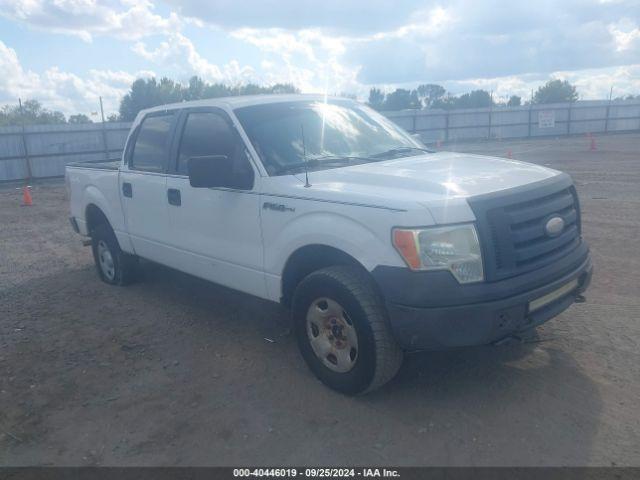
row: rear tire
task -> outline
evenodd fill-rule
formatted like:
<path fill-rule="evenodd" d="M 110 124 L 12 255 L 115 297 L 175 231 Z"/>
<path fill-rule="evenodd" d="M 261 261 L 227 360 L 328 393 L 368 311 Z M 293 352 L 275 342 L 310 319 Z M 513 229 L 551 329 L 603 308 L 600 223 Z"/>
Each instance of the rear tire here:
<path fill-rule="evenodd" d="M 114 232 L 108 224 L 100 224 L 91 232 L 92 244 L 92 250 L 96 267 L 101 280 L 111 285 L 116 285 L 123 286 L 132 283 L 135 279 L 138 261 L 137 257 L 126 253 L 121 250 Z"/>
<path fill-rule="evenodd" d="M 301 354 L 312 371 L 324 384 L 339 392 L 352 395 L 370 392 L 382 386 L 394 377 L 402 363 L 403 353 L 393 337 L 388 324 L 388 315 L 383 301 L 367 273 L 355 267 L 347 266 L 333 266 L 310 273 L 297 287 L 293 298 L 292 311 L 295 332 Z"/>

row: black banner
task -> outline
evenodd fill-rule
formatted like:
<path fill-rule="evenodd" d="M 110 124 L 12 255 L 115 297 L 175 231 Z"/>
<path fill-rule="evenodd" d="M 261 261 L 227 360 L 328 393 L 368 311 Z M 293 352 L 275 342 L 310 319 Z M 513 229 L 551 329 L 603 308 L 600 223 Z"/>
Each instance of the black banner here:
<path fill-rule="evenodd" d="M 421 480 L 425 479 L 448 480 L 464 480 L 468 479 L 491 480 L 557 480 L 584 480 L 595 479 L 628 480 L 640 478 L 640 467 L 560 467 L 556 468 L 544 467 L 405 467 L 385 467 L 374 467 L 46 467 L 0 468 L 0 480 L 95 480 L 205 480 L 253 478 L 276 479 L 301 478 L 334 479 L 386 479 Z"/>

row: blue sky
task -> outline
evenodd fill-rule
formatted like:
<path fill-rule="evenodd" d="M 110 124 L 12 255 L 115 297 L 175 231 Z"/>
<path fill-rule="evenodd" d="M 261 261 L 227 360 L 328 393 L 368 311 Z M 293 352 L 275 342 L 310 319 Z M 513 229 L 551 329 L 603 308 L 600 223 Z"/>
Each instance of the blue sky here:
<path fill-rule="evenodd" d="M 218 0 L 0 0 L 0 104 L 15 102 L 18 97 L 39 99 L 46 107 L 63 111 L 67 114 L 97 111 L 98 97 L 102 95 L 107 113 L 113 112 L 135 77 L 168 76 L 183 83 L 191 76 L 233 84 L 251 82 L 263 83 L 290 82 L 307 92 L 349 93 L 365 99 L 372 85 L 388 90 L 401 86 L 410 88 L 420 83 L 440 83 L 455 95 L 478 87 L 492 90 L 499 99 L 514 94 L 529 97 L 530 91 L 551 78 L 563 78 L 577 84 L 582 99 L 605 98 L 613 85 L 615 96 L 640 93 L 640 0 L 584 0 L 505 2 L 489 0 L 439 2 L 400 0 L 323 0 L 264 0 L 260 1 Z"/>

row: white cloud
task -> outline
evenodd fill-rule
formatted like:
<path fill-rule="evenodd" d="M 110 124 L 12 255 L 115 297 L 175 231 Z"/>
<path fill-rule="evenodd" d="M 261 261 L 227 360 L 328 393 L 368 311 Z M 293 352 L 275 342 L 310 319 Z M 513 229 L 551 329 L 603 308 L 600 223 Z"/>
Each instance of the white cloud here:
<path fill-rule="evenodd" d="M 403 26 L 416 7 L 433 1 L 399 0 L 390 1 L 386 0 L 324 0 L 320 3 L 316 0 L 262 0 L 250 2 L 227 0 L 165 0 L 167 4 L 174 5 L 183 16 L 197 19 L 212 25 L 231 30 L 247 27 L 263 29 L 276 28 L 291 30 L 299 30 L 321 28 L 334 33 L 358 32 L 362 34 L 367 32 L 388 30 Z"/>
<path fill-rule="evenodd" d="M 260 77 L 264 83 L 292 83 L 305 92 L 318 92 L 341 93 L 361 91 L 363 87 L 357 82 L 358 66 L 346 66 L 341 60 L 352 39 L 328 34 L 319 29 L 305 29 L 297 31 L 290 31 L 277 28 L 264 29 L 244 28 L 229 32 L 232 37 L 255 46 L 267 57 L 261 64 L 263 73 Z"/>
<path fill-rule="evenodd" d="M 369 49 L 371 45 L 379 41 L 404 39 L 409 37 L 419 39 L 421 42 L 442 34 L 455 22 L 455 16 L 448 10 L 438 6 L 421 9 L 409 15 L 407 22 L 391 30 L 372 33 L 356 31 L 355 34 L 339 34 L 320 28 L 308 28 L 295 30 L 280 28 L 241 28 L 229 31 L 231 37 L 257 47 L 266 58 L 262 63 L 263 79 L 268 82 L 291 82 L 306 92 L 351 93 L 364 98 L 368 93 L 368 86 L 357 78 L 361 69 L 357 59 L 353 60 L 348 57 L 355 48 Z M 385 54 L 377 58 L 382 66 L 386 60 Z M 374 47 L 371 51 L 372 56 L 378 55 Z M 400 58 L 403 52 L 398 52 Z"/>
<path fill-rule="evenodd" d="M 378 40 L 388 38 L 399 38 L 416 36 L 419 37 L 435 37 L 442 34 L 455 23 L 455 17 L 451 9 L 446 9 L 440 6 L 430 9 L 424 9 L 414 12 L 407 23 L 393 30 L 380 32 L 373 34 L 368 38 Z M 365 36 L 364 40 L 368 39 Z"/>
<path fill-rule="evenodd" d="M 94 35 L 109 35 L 125 39 L 138 39 L 149 35 L 174 32 L 180 28 L 182 23 L 177 14 L 172 13 L 166 18 L 154 13 L 154 5 L 149 0 L 126 0 L 102 2 L 95 0 L 0 0 L 0 15 L 13 21 L 24 23 L 39 30 L 76 36 L 87 42 L 91 41 Z"/>
<path fill-rule="evenodd" d="M 257 47 L 269 65 L 281 65 L 280 73 L 290 73 L 294 82 L 301 76 L 306 80 L 300 88 L 317 90 L 328 84 L 338 91 L 364 91 L 364 86 L 427 83 L 465 84 L 480 78 L 489 84 L 497 77 L 505 82 L 501 90 L 509 88 L 524 89 L 519 83 L 531 84 L 523 78 L 547 79 L 561 70 L 583 72 L 593 69 L 632 65 L 640 58 L 640 31 L 635 23 L 624 16 L 626 12 L 633 11 L 633 0 L 598 5 L 581 0 L 570 0 L 562 4 L 549 0 L 532 3 L 517 2 L 506 4 L 493 0 L 469 3 L 463 0 L 454 1 L 444 6 L 433 4 L 407 10 L 399 7 L 399 12 L 389 13 L 388 22 L 370 22 L 367 15 L 360 15 L 361 25 L 350 25 L 337 18 L 337 28 L 325 27 L 322 17 L 315 22 L 305 17 L 299 19 L 289 11 L 285 11 L 289 17 L 285 19 L 283 11 L 274 12 L 259 20 L 247 16 L 247 23 L 285 25 L 289 27 L 258 28 L 248 26 L 229 30 L 231 37 Z M 225 2 L 217 0 L 205 5 L 197 0 L 187 0 L 185 12 L 195 12 L 194 5 L 198 5 L 201 19 L 219 27 L 230 17 L 232 25 L 240 22 L 238 9 Z M 336 3 L 330 2 L 326 9 L 337 9 Z M 371 25 L 379 24 L 384 28 L 372 29 Z M 588 96 L 599 89 L 589 88 Z M 380 14 L 377 3 L 372 9 Z M 215 5 L 216 16 L 210 15 Z"/>
<path fill-rule="evenodd" d="M 280 55 L 284 58 L 290 58 L 295 54 L 300 54 L 306 57 L 306 60 L 312 61 L 316 61 L 316 55 L 314 49 L 314 44 L 320 43 L 327 47 L 343 51 L 344 48 L 339 39 L 330 39 L 323 36 L 318 30 L 312 30 L 290 31 L 276 28 L 267 29 L 243 28 L 230 32 L 231 37 L 251 44 L 257 47 L 262 51 L 268 53 L 275 53 Z"/>
<path fill-rule="evenodd" d="M 154 76 L 154 72 L 146 71 L 140 71 L 133 74 L 121 71 L 105 70 L 92 70 L 84 77 L 62 71 L 58 67 L 53 67 L 40 74 L 24 69 L 19 60 L 15 51 L 0 41 L 0 71 L 4 72 L 0 77 L 0 104 L 17 103 L 18 98 L 39 100 L 44 107 L 51 109 L 59 110 L 68 115 L 78 113 L 91 114 L 99 109 L 99 97 L 102 96 L 106 115 L 118 111 L 120 98 L 128 91 L 131 84 L 136 78 Z"/>
<path fill-rule="evenodd" d="M 613 38 L 614 39 L 616 51 L 620 52 L 632 49 L 634 46 L 640 51 L 640 29 L 633 21 L 625 18 L 615 24 L 609 25 L 609 31 Z"/>
<path fill-rule="evenodd" d="M 138 42 L 131 48 L 134 52 L 149 61 L 161 66 L 166 71 L 170 72 L 179 79 L 197 75 L 209 82 L 224 82 L 235 83 L 247 81 L 251 81 L 255 76 L 253 68 L 246 66 L 240 66 L 239 62 L 234 60 L 221 67 L 210 62 L 198 53 L 191 40 L 181 33 L 175 33 L 168 36 L 166 40 L 161 42 L 157 48 L 153 49 L 148 48 L 144 42 Z"/>
<path fill-rule="evenodd" d="M 614 96 L 640 93 L 639 77 L 640 37 L 635 0 L 593 2 L 586 0 L 516 2 L 452 0 L 448 2 L 405 0 L 362 0 L 358 1 L 326 0 L 320 7 L 315 0 L 265 0 L 251 5 L 225 0 L 164 0 L 175 7 L 173 13 L 163 8 L 159 14 L 151 0 L 0 0 L 0 16 L 49 32 L 73 35 L 88 41 L 99 35 L 129 40 L 132 51 L 161 75 L 182 81 L 195 74 L 209 82 L 242 83 L 292 83 L 305 92 L 354 93 L 365 99 L 371 86 L 387 88 L 412 87 L 420 83 L 440 83 L 456 94 L 478 88 L 493 90 L 498 99 L 517 93 L 527 99 L 533 89 L 552 77 L 565 78 L 577 85 L 582 98 L 604 98 L 614 84 Z M 0 98 L 33 97 L 68 112 L 90 108 L 101 94 L 112 109 L 138 75 L 118 70 L 118 57 L 109 59 L 108 69 L 92 70 L 80 76 L 53 67 L 38 73 L 22 68 L 14 51 L 0 43 Z M 216 62 L 200 53 L 189 36 L 195 28 L 211 32 L 211 45 L 221 38 L 225 54 L 233 58 L 234 45 L 251 56 Z"/>
<path fill-rule="evenodd" d="M 488 91 L 493 91 L 495 99 L 504 101 L 511 95 L 519 95 L 525 100 L 529 99 L 533 91 L 550 79 L 557 79 L 566 80 L 575 85 L 582 100 L 604 99 L 608 97 L 612 86 L 614 98 L 640 94 L 640 64 L 623 66 L 572 71 L 557 71 L 542 75 L 536 74 L 490 78 L 482 78 L 457 81 L 444 82 L 444 86 L 452 92 L 457 94 L 477 89 L 484 89 Z"/>
<path fill-rule="evenodd" d="M 628 95 L 640 95 L 640 64 L 635 64 L 603 69 L 592 69 L 580 71 L 562 72 L 555 73 L 556 78 L 566 79 L 577 87 L 581 99 L 603 99 L 608 98 L 611 89 L 613 86 L 613 97 L 624 97 Z"/>

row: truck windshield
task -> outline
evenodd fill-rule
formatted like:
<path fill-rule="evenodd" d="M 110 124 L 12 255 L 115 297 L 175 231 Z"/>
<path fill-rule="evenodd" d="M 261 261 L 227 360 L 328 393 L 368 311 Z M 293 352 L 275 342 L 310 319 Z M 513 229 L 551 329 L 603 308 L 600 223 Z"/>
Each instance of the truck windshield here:
<path fill-rule="evenodd" d="M 355 102 L 344 100 L 334 100 L 326 101 L 309 100 L 266 104 L 237 108 L 235 113 L 270 175 L 280 175 L 304 168 L 306 162 L 307 168 L 316 170 L 421 154 L 427 150 L 417 141 L 383 116 L 366 107 Z"/>

